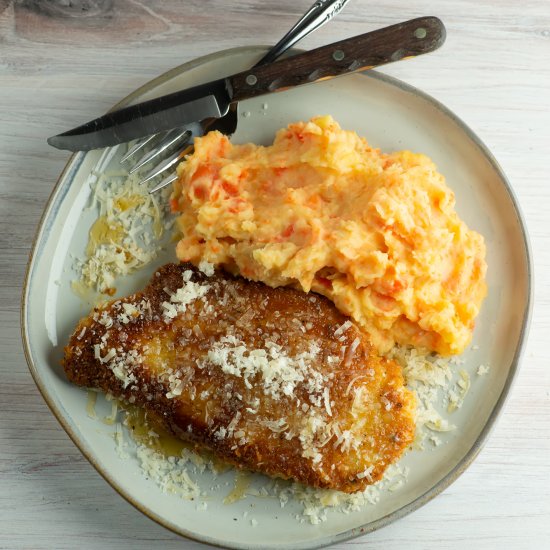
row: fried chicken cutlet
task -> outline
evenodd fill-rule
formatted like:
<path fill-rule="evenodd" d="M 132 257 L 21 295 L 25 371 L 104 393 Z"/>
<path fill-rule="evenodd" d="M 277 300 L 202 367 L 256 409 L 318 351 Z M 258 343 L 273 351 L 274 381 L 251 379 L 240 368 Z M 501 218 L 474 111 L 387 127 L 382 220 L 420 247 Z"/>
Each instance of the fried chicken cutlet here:
<path fill-rule="evenodd" d="M 215 271 L 208 265 L 203 272 L 189 264 L 169 264 L 159 269 L 143 292 L 105 304 L 80 321 L 65 350 L 64 369 L 69 380 L 80 386 L 97 388 L 139 406 L 176 436 L 214 452 L 219 458 L 238 467 L 311 485 L 353 493 L 380 479 L 388 466 L 399 458 L 414 437 L 414 397 L 404 386 L 401 369 L 395 362 L 378 357 L 364 334 L 326 298 L 288 288 L 273 288 Z"/>

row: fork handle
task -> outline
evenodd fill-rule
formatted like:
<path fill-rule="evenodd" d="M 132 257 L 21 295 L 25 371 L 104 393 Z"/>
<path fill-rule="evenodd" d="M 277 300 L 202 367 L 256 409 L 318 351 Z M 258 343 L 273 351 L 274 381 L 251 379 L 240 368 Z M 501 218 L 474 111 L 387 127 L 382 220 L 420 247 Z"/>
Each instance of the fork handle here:
<path fill-rule="evenodd" d="M 269 93 L 281 91 L 293 87 L 368 69 L 410 57 L 414 57 L 437 49 L 445 42 L 446 32 L 443 24 L 437 17 L 423 17 L 407 21 L 325 46 L 279 61 L 236 74 L 228 78 L 232 91 L 232 101 L 240 101 Z"/>
<path fill-rule="evenodd" d="M 293 27 L 284 35 L 282 39 L 265 54 L 254 66 L 255 67 L 272 62 L 279 57 L 288 49 L 311 33 L 330 21 L 334 17 L 342 10 L 349 0 L 316 0 L 314 3 Z"/>

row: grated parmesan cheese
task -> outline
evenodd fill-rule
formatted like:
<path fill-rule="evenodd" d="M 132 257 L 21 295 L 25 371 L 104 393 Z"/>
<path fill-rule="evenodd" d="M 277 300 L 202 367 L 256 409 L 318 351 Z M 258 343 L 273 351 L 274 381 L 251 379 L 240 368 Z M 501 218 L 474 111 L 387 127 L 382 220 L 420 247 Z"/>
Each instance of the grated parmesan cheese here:
<path fill-rule="evenodd" d="M 442 416 L 442 412 L 437 409 L 437 404 L 443 401 L 444 396 L 449 403 L 452 389 L 453 371 L 451 364 L 452 359 L 446 359 L 438 356 L 423 354 L 415 348 L 396 346 L 388 355 L 403 366 L 403 373 L 407 386 L 415 393 L 417 402 L 416 419 L 416 435 L 414 447 L 419 450 L 423 450 L 425 440 L 434 432 L 448 432 L 454 430 L 455 426 Z"/>
<path fill-rule="evenodd" d="M 213 264 L 204 260 L 199 263 L 198 268 L 199 270 L 207 276 L 210 277 L 214 274 L 215 270 Z"/>
<path fill-rule="evenodd" d="M 367 478 L 370 482 L 372 478 L 371 475 L 371 474 L 374 468 L 372 467 L 374 466 L 371 466 L 364 471 L 356 475 L 358 476 L 355 476 L 359 479 Z"/>
<path fill-rule="evenodd" d="M 168 323 L 176 317 L 180 313 L 185 313 L 188 305 L 198 299 L 204 297 L 210 288 L 209 285 L 198 283 L 191 281 L 192 274 L 192 270 L 186 270 L 183 275 L 183 286 L 178 288 L 176 292 L 170 295 L 170 300 L 162 303 L 164 321 Z M 197 324 L 197 329 L 200 329 Z"/>
<path fill-rule="evenodd" d="M 195 499 L 202 495 L 197 483 L 192 480 L 187 471 L 189 460 L 186 456 L 178 457 L 171 456 L 167 457 L 161 453 L 150 448 L 145 445 L 138 445 L 136 451 L 137 458 L 143 471 L 160 487 L 163 492 L 176 494 L 185 499 Z"/>
<path fill-rule="evenodd" d="M 478 376 L 482 376 L 486 375 L 489 371 L 490 369 L 489 367 L 484 365 L 480 365 L 477 370 L 476 372 Z"/>
<path fill-rule="evenodd" d="M 201 366 L 213 365 L 220 368 L 224 373 L 243 378 L 246 386 L 252 387 L 251 379 L 260 377 L 264 393 L 278 400 L 283 396 L 293 397 L 297 384 L 306 381 L 313 399 L 315 393 L 322 391 L 323 377 L 310 366 L 319 353 L 320 349 L 316 344 L 312 343 L 307 351 L 292 357 L 286 354 L 281 346 L 273 342 L 266 342 L 265 348 L 248 350 L 243 342 L 232 335 L 228 334 L 212 345 L 208 351 L 206 363 Z"/>
<path fill-rule="evenodd" d="M 336 337 L 338 337 L 345 333 L 348 329 L 352 327 L 352 322 L 348 320 L 346 320 L 340 327 L 335 330 L 334 335 Z"/>
<path fill-rule="evenodd" d="M 92 190 L 90 209 L 98 208 L 100 214 L 90 229 L 85 259 L 75 258 L 74 265 L 79 277 L 79 281 L 73 281 L 73 290 L 78 291 L 83 287 L 98 292 L 105 293 L 114 288 L 117 277 L 128 275 L 151 262 L 162 248 L 162 240 L 166 232 L 173 224 L 174 218 L 169 211 L 169 187 L 151 195 L 147 186 L 139 185 L 139 174 L 128 175 L 124 172 L 107 172 L 100 175 L 94 173 L 95 181 L 91 184 Z"/>
<path fill-rule="evenodd" d="M 459 371 L 460 378 L 456 384 L 456 389 L 450 389 L 448 393 L 448 400 L 449 402 L 447 410 L 448 412 L 452 412 L 462 407 L 463 402 L 465 397 L 470 388 L 470 378 L 467 372 L 463 370 Z"/>

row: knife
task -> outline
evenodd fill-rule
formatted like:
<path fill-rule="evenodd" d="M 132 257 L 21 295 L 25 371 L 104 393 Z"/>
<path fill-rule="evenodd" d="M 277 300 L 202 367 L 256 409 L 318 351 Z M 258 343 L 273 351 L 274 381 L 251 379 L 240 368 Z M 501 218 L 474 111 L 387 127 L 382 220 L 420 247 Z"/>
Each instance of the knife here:
<path fill-rule="evenodd" d="M 444 24 L 437 17 L 421 17 L 324 46 L 280 61 L 261 66 L 230 76 L 114 111 L 67 132 L 48 138 L 48 143 L 56 148 L 74 151 L 84 151 L 114 145 L 152 134 L 211 118 L 220 118 L 227 113 L 232 103 L 360 71 L 433 51 L 444 43 L 446 35 Z"/>

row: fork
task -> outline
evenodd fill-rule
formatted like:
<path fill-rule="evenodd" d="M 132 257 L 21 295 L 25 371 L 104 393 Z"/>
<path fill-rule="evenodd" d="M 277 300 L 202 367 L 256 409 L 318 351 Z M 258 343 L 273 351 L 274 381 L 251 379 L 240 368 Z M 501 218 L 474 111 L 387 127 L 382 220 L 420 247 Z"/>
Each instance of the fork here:
<path fill-rule="evenodd" d="M 148 172 L 139 183 L 146 183 L 169 170 L 182 158 L 191 152 L 193 147 L 192 141 L 195 137 L 199 137 L 212 130 L 218 130 L 227 135 L 232 135 L 236 130 L 238 121 L 237 104 L 233 103 L 226 115 L 218 119 L 209 119 L 158 134 L 154 134 L 136 142 L 121 159 L 121 163 L 125 162 L 147 146 L 154 146 L 139 158 L 128 172 L 133 174 L 155 159 L 160 160 L 164 154 L 172 153 Z M 340 12 L 349 0 L 317 0 L 281 40 L 274 46 L 256 63 L 254 67 L 272 62 L 279 57 L 297 42 L 325 24 Z M 149 192 L 153 193 L 165 187 L 177 179 L 177 174 L 173 171 Z"/>

